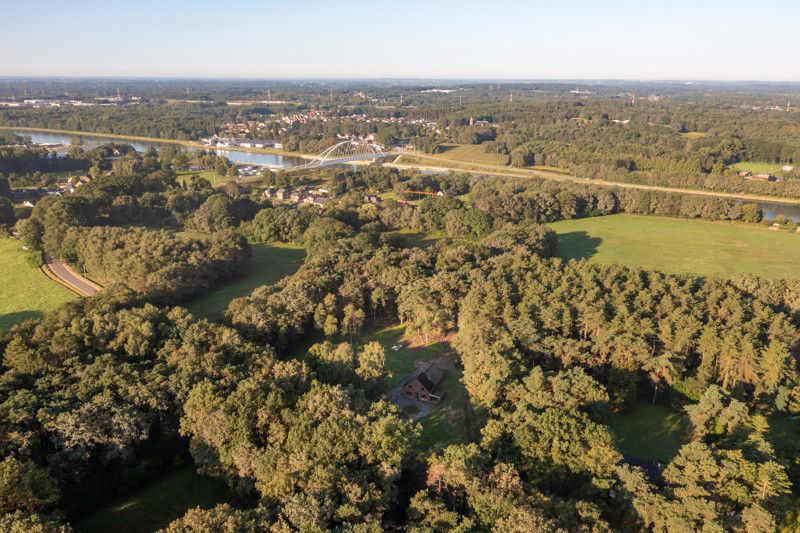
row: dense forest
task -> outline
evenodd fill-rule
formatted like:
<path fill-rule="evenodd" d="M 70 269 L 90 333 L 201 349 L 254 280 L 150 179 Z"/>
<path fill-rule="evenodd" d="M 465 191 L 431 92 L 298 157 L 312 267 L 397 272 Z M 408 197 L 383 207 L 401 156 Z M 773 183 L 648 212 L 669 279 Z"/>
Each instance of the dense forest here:
<path fill-rule="evenodd" d="M 773 224 L 794 231 L 793 221 L 767 219 L 756 204 L 713 197 L 526 177 L 504 178 L 456 172 L 434 174 L 374 165 L 264 174 L 244 181 L 231 161 L 212 153 L 169 148 L 138 153 L 129 145 L 71 146 L 61 158 L 14 135 L 0 135 L 0 232 L 14 233 L 33 265 L 54 257 L 103 286 L 103 290 L 0 332 L 0 530 L 65 532 L 94 509 L 149 483 L 176 465 L 186 465 L 228 487 L 237 500 L 176 515 L 163 531 L 505 532 L 559 531 L 775 531 L 792 511 L 800 491 L 800 442 L 776 436 L 776 428 L 796 427 L 800 409 L 800 280 L 739 276 L 705 278 L 559 258 L 558 221 L 621 214 L 697 219 L 740 227 Z M 346 136 L 372 134 L 385 145 L 413 145 L 418 157 L 440 153 L 442 144 L 478 144 L 488 153 L 503 154 L 514 167 L 554 167 L 574 175 L 630 183 L 800 197 L 798 170 L 776 171 L 784 181 L 746 181 L 734 166 L 743 161 L 800 166 L 800 126 L 793 86 L 618 83 L 572 84 L 448 84 L 377 82 L 367 87 L 350 82 L 80 81 L 26 81 L 43 98 L 85 97 L 98 105 L 0 108 L 0 125 L 56 128 L 192 140 L 218 132 L 224 122 L 265 122 L 263 133 L 291 150 L 316 151 Z M 424 441 L 426 419 L 413 416 L 397 401 L 396 348 L 374 335 L 385 327 L 402 331 L 402 344 L 446 349 L 465 412 L 463 438 Z M 652 462 L 628 452 L 612 423 L 643 405 L 660 407 L 685 421 L 685 435 L 671 458 Z M 229 296 L 215 320 L 193 316 L 195 300 L 243 279 L 257 259 L 261 269 L 282 270 L 272 249 L 298 250 L 306 260 L 279 281 Z M 70 192 L 46 195 L 25 210 L 12 202 L 17 187 L 53 187 L 56 171 L 88 173 L 90 180 Z M 326 189 L 326 202 L 315 205 L 273 200 L 266 187 L 307 188 Z"/>

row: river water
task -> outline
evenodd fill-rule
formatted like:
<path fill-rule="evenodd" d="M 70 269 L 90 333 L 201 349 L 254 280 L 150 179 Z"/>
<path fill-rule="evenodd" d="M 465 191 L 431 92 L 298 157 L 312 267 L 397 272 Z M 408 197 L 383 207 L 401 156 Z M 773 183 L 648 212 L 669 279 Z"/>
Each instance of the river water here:
<path fill-rule="evenodd" d="M 770 220 L 781 215 L 791 219 L 794 221 L 800 221 L 800 205 L 796 204 L 789 204 L 777 202 L 749 201 L 742 201 L 741 204 L 756 204 L 762 210 L 764 219 Z"/>
<path fill-rule="evenodd" d="M 87 147 L 92 147 L 112 142 L 128 144 L 141 153 L 151 147 L 158 149 L 169 147 L 193 150 L 195 149 L 176 144 L 153 141 L 153 142 L 128 139 L 122 137 L 80 136 L 50 132 L 22 131 L 13 131 L 17 136 L 30 137 L 33 144 L 58 144 L 69 145 L 75 139 L 79 140 Z M 306 162 L 303 158 L 271 154 L 232 150 L 214 149 L 218 155 L 226 157 L 234 163 L 241 165 L 256 165 L 287 168 L 300 165 Z"/>

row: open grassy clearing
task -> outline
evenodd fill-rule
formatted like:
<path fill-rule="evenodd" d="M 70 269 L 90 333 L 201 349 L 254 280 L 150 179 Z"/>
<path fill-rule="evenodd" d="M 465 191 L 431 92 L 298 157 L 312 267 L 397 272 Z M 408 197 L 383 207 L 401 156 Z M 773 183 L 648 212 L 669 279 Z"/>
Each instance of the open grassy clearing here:
<path fill-rule="evenodd" d="M 654 406 L 647 402 L 640 401 L 635 403 L 627 412 L 613 414 L 608 423 L 617 441 L 617 445 L 623 453 L 645 461 L 659 461 L 666 463 L 676 456 L 679 449 L 686 442 L 688 435 L 688 420 L 685 414 L 678 412 L 658 404 Z"/>
<path fill-rule="evenodd" d="M 442 401 L 436 405 L 430 414 L 420 420 L 422 431 L 420 442 L 421 449 L 425 451 L 442 448 L 450 444 L 463 443 L 469 441 L 468 400 L 467 393 L 460 381 L 461 371 L 455 367 L 456 356 L 448 342 L 435 342 L 425 346 L 418 345 L 415 340 L 405 337 L 405 327 L 399 325 L 373 330 L 364 337 L 363 342 L 378 341 L 383 345 L 386 353 L 386 368 L 391 373 L 390 388 L 399 387 L 415 369 L 417 364 L 434 360 L 445 369 L 445 375 L 438 389 L 443 393 Z M 391 347 L 399 344 L 400 348 L 395 351 Z"/>
<path fill-rule="evenodd" d="M 19 241 L 8 238 L 0 238 L 0 277 L 3 281 L 0 285 L 0 329 L 7 329 L 13 325 L 28 319 L 36 318 L 66 302 L 76 299 L 76 295 L 43 275 L 36 267 L 29 263 Z"/>
<path fill-rule="evenodd" d="M 698 138 L 702 138 L 707 136 L 708 135 L 704 132 L 693 131 L 691 132 L 686 132 L 681 134 L 683 137 L 691 139 Z"/>
<path fill-rule="evenodd" d="M 420 247 L 424 249 L 434 244 L 441 236 L 418 231 L 404 229 L 386 232 L 385 234 L 395 246 L 406 248 Z"/>
<path fill-rule="evenodd" d="M 767 278 L 797 278 L 800 274 L 800 234 L 768 230 L 764 226 L 634 215 L 613 215 L 555 222 L 551 226 L 558 234 L 558 255 L 563 259 L 585 259 L 595 263 L 612 263 L 672 273 L 684 273 L 704 277 L 725 277 L 740 273 L 751 273 Z"/>
<path fill-rule="evenodd" d="M 180 183 L 189 182 L 191 176 L 196 176 L 204 178 L 210 182 L 212 186 L 217 186 L 223 184 L 227 181 L 233 179 L 226 176 L 219 176 L 215 170 L 201 170 L 199 171 L 177 171 L 177 178 Z"/>
<path fill-rule="evenodd" d="M 753 173 L 776 173 L 781 171 L 782 164 L 769 163 L 765 162 L 739 162 L 730 166 L 737 171 L 749 171 Z"/>
<path fill-rule="evenodd" d="M 222 482 L 197 474 L 194 465 L 188 465 L 168 473 L 146 486 L 108 505 L 101 508 L 74 524 L 77 531 L 85 533 L 99 533 L 103 532 L 128 533 L 152 532 L 164 527 L 174 520 L 181 517 L 188 510 L 195 507 L 210 508 L 220 503 L 236 503 L 236 497 Z"/>
<path fill-rule="evenodd" d="M 302 264 L 305 258 L 305 249 L 294 245 L 280 244 L 254 244 L 252 247 L 253 255 L 248 272 L 243 276 L 215 289 L 208 293 L 192 300 L 185 305 L 196 317 L 218 320 L 222 318 L 225 310 L 232 299 L 249 295 L 256 288 L 263 285 L 275 283 L 282 278 L 294 273 Z"/>
<path fill-rule="evenodd" d="M 434 155 L 434 157 L 470 163 L 501 166 L 509 165 L 509 155 L 499 154 L 487 153 L 482 145 L 469 145 L 443 144 L 439 147 L 442 152 Z"/>

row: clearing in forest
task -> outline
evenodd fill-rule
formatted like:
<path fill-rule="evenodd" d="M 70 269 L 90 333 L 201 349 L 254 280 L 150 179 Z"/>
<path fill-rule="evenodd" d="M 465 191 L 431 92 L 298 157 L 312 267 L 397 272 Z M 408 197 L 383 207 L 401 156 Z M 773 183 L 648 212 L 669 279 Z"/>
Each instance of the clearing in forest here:
<path fill-rule="evenodd" d="M 467 393 L 460 380 L 461 372 L 455 365 L 457 357 L 448 342 L 434 342 L 427 345 L 420 344 L 417 340 L 406 336 L 404 326 L 397 325 L 372 331 L 363 338 L 363 342 L 378 341 L 383 345 L 386 356 L 386 368 L 391 374 L 389 388 L 394 389 L 402 384 L 414 371 L 417 367 L 433 360 L 445 371 L 442 381 L 436 390 L 442 394 L 442 401 L 433 406 L 429 414 L 419 419 L 422 429 L 420 448 L 426 450 L 441 449 L 451 444 L 464 443 L 469 440 L 470 411 Z"/>
<path fill-rule="evenodd" d="M 76 530 L 86 533 L 105 532 L 112 531 L 116 533 L 133 533 L 158 530 L 167 526 L 170 522 L 183 516 L 189 509 L 197 507 L 208 509 L 222 503 L 237 503 L 237 497 L 223 482 L 197 474 L 195 464 L 190 464 L 166 473 L 142 487 L 90 513 L 75 523 Z"/>
<path fill-rule="evenodd" d="M 469 145 L 443 144 L 438 148 L 442 151 L 437 154 L 433 154 L 434 157 L 462 162 L 481 164 L 485 165 L 506 166 L 509 162 L 509 156 L 504 154 L 487 153 L 483 145 Z"/>
<path fill-rule="evenodd" d="M 737 162 L 730 167 L 738 171 L 748 171 L 755 174 L 762 173 L 777 173 L 781 171 L 783 164 L 770 163 L 766 162 L 758 162 L 747 161 L 743 162 Z"/>
<path fill-rule="evenodd" d="M 232 299 L 250 295 L 257 287 L 275 283 L 279 280 L 297 271 L 303 263 L 306 254 L 304 249 L 295 245 L 279 244 L 252 244 L 252 260 L 246 274 L 214 289 L 208 293 L 193 299 L 183 306 L 189 309 L 197 318 L 207 318 L 211 320 L 221 320 L 225 310 Z"/>

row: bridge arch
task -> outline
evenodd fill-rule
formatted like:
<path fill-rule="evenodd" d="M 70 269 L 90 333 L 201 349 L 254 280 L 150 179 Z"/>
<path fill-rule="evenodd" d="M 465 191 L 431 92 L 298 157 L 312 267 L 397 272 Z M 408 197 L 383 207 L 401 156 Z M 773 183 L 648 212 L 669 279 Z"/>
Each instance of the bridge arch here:
<path fill-rule="evenodd" d="M 298 167 L 294 167 L 294 169 L 301 169 L 320 167 L 336 164 L 340 164 L 353 161 L 377 159 L 390 154 L 379 144 L 370 142 L 353 140 L 344 140 L 328 148 L 307 163 Z"/>

